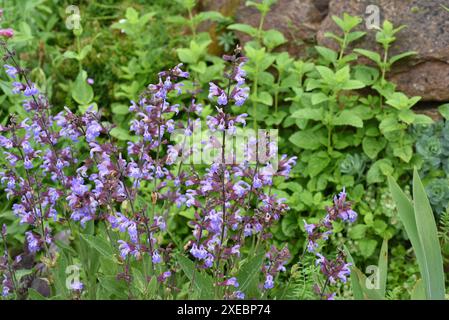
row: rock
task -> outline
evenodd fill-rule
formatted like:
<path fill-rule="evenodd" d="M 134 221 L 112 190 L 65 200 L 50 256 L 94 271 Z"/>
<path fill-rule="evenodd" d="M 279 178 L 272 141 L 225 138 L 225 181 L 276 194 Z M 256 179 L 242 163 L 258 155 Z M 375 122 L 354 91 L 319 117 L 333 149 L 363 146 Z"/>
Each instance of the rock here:
<path fill-rule="evenodd" d="M 394 74 L 389 77 L 391 81 L 397 84 L 397 89 L 405 93 L 410 96 L 422 96 L 424 101 L 445 101 L 449 100 L 449 64 L 441 61 L 434 60 L 430 60 L 418 64 L 405 71 Z"/>
<path fill-rule="evenodd" d="M 221 12 L 224 16 L 234 16 L 238 8 L 239 8 L 244 5 L 245 1 L 243 0 L 200 0 L 197 7 L 198 11 L 217 11 Z"/>
<path fill-rule="evenodd" d="M 418 114 L 422 114 L 428 116 L 434 120 L 436 122 L 443 120 L 444 120 L 443 116 L 441 114 L 438 110 L 438 108 L 441 104 L 441 102 L 418 102 L 418 104 L 413 107 L 414 111 Z"/>
<path fill-rule="evenodd" d="M 200 0 L 196 9 L 198 12 L 209 11 L 216 11 L 220 12 L 223 16 L 230 17 L 234 17 L 238 9 L 244 6 L 244 0 Z M 215 55 L 219 56 L 223 54 L 223 50 L 218 43 L 218 35 L 217 28 L 215 23 L 208 22 L 204 22 L 199 26 L 198 30 L 202 32 L 209 32 L 212 42 L 208 49 L 209 53 Z"/>
<path fill-rule="evenodd" d="M 289 42 L 280 49 L 286 50 L 294 56 L 299 57 L 304 55 L 307 45 L 314 42 L 316 34 L 324 17 L 326 16 L 329 0 L 279 0 L 272 7 L 265 19 L 263 27 L 265 30 L 272 29 L 276 29 L 282 32 Z M 257 28 L 259 26 L 260 14 L 256 8 L 244 6 L 246 1 L 202 0 L 200 7 L 201 10 L 216 10 L 221 12 L 225 15 L 232 16 L 235 14 L 236 23 L 242 23 L 251 25 Z M 243 34 L 238 35 L 241 44 L 250 40 L 250 36 Z"/>
<path fill-rule="evenodd" d="M 377 5 L 380 9 L 381 23 L 386 19 L 392 22 L 395 27 L 405 25 L 408 27 L 398 32 L 396 41 L 392 46 L 390 56 L 407 51 L 416 51 L 417 55 L 401 62 L 394 66 L 389 78 L 398 85 L 398 89 L 410 96 L 421 96 L 424 101 L 449 101 L 449 12 L 443 9 L 441 5 L 447 5 L 447 0 L 430 0 L 426 1 L 416 0 L 331 0 L 329 7 L 329 14 L 323 22 L 317 35 L 318 44 L 334 48 L 338 47 L 334 41 L 324 36 L 325 32 L 339 33 L 339 29 L 331 18 L 333 15 L 342 16 L 343 12 L 364 17 L 367 5 Z M 367 32 L 367 36 L 355 45 L 359 48 L 380 51 L 375 39 L 376 30 L 366 30 L 365 22 L 360 29 Z"/>

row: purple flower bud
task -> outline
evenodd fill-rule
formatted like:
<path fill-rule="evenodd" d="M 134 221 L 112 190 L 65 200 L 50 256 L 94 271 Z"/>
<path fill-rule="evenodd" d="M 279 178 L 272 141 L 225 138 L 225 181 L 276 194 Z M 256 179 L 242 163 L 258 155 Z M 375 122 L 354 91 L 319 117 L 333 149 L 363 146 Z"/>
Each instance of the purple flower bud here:
<path fill-rule="evenodd" d="M 267 289 L 272 289 L 274 287 L 273 276 L 269 274 L 266 277 L 265 283 L 264 284 L 264 288 Z"/>
<path fill-rule="evenodd" d="M 308 234 L 311 235 L 312 235 L 314 230 L 316 227 L 316 225 L 312 224 L 306 224 L 308 223 L 304 220 L 303 219 L 305 229 Z"/>
<path fill-rule="evenodd" d="M 120 253 L 122 258 L 125 259 L 128 254 L 129 254 L 131 250 L 129 246 L 126 242 L 122 240 L 118 240 Z"/>
<path fill-rule="evenodd" d="M 155 264 L 161 263 L 162 262 L 162 258 L 161 257 L 157 251 L 158 250 L 155 250 L 152 255 L 152 262 Z"/>
<path fill-rule="evenodd" d="M 102 130 L 102 128 L 100 124 L 96 121 L 92 121 L 87 125 L 86 132 L 86 140 L 89 142 L 93 142 L 100 134 Z"/>
<path fill-rule="evenodd" d="M 236 86 L 232 92 L 231 95 L 231 100 L 232 98 L 235 102 L 235 105 L 238 106 L 242 106 L 248 97 L 249 95 L 249 89 L 248 87 L 242 88 L 238 86 Z"/>
<path fill-rule="evenodd" d="M 25 157 L 24 162 L 24 168 L 28 170 L 32 169 L 33 168 L 33 164 L 31 160 L 27 157 Z"/>
<path fill-rule="evenodd" d="M 15 67 L 5 64 L 4 66 L 5 70 L 9 77 L 13 78 L 14 79 L 15 79 L 18 72 L 18 71 Z"/>
<path fill-rule="evenodd" d="M 28 248 L 30 252 L 34 253 L 39 251 L 40 249 L 39 239 L 31 232 L 29 231 L 25 233 L 28 244 Z"/>
<path fill-rule="evenodd" d="M 234 294 L 235 298 L 241 300 L 245 299 L 245 294 L 243 292 L 239 291 L 235 291 Z"/>
<path fill-rule="evenodd" d="M 32 84 L 31 87 L 27 86 L 26 87 L 24 91 L 24 95 L 28 97 L 37 95 L 39 92 L 40 91 L 36 88 L 34 84 Z"/>
<path fill-rule="evenodd" d="M 222 285 L 227 286 L 233 286 L 237 288 L 238 286 L 239 288 L 239 284 L 236 278 L 234 277 L 232 277 L 228 279 L 222 283 Z"/>
<path fill-rule="evenodd" d="M 70 289 L 74 291 L 82 291 L 84 287 L 83 283 L 78 280 L 79 281 L 75 281 L 70 284 Z"/>
<path fill-rule="evenodd" d="M 0 36 L 3 37 L 8 38 L 12 38 L 14 36 L 14 32 L 13 29 L 9 28 L 5 29 L 0 29 Z"/>
<path fill-rule="evenodd" d="M 223 91 L 221 95 L 219 96 L 217 101 L 219 105 L 226 105 L 228 102 L 226 93 Z"/>
<path fill-rule="evenodd" d="M 206 258 L 208 254 L 203 245 L 200 245 L 200 247 L 197 246 L 197 244 L 193 244 L 191 249 L 190 252 L 194 257 L 200 260 L 202 260 Z"/>
<path fill-rule="evenodd" d="M 18 82 L 13 82 L 12 85 L 13 86 L 12 93 L 14 94 L 18 94 L 25 89 L 25 87 L 22 83 Z"/>
<path fill-rule="evenodd" d="M 13 146 L 13 142 L 9 139 L 1 135 L 0 136 L 0 146 L 1 146 L 7 149 L 11 149 Z"/>

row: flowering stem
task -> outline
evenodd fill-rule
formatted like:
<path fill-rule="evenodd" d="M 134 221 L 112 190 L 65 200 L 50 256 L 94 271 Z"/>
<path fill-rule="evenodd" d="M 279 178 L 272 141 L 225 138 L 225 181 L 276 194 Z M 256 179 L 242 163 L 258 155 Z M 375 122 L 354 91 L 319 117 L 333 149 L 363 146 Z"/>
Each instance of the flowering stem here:
<path fill-rule="evenodd" d="M 326 289 L 329 283 L 329 278 L 327 278 L 324 285 L 322 290 L 320 294 L 320 299 L 322 300 L 324 296 L 325 292 Z"/>
<path fill-rule="evenodd" d="M 4 245 L 4 249 L 7 260 L 8 260 L 7 265 L 9 273 L 11 277 L 13 288 L 14 292 L 16 293 L 16 297 L 20 296 L 19 295 L 17 283 L 17 281 L 14 269 L 11 266 L 12 261 L 9 255 L 8 247 L 7 246 L 6 235 L 2 232 L 0 232 L 1 233 Z"/>

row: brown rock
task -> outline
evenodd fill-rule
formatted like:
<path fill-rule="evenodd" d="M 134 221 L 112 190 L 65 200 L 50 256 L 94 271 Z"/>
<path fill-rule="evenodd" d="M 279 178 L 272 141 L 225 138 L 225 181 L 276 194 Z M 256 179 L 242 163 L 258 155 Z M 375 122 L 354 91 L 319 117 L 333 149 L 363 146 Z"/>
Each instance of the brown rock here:
<path fill-rule="evenodd" d="M 449 101 L 449 64 L 447 63 L 435 60 L 429 60 L 414 66 L 407 70 L 406 71 L 393 74 L 390 78 L 391 81 L 397 84 L 397 90 L 404 92 L 410 96 L 422 96 L 424 101 Z"/>
<path fill-rule="evenodd" d="M 417 95 L 422 96 L 424 101 L 442 101 L 449 100 L 449 13 L 441 7 L 448 4 L 446 0 L 429 0 L 425 1 L 415 0 L 331 0 L 329 8 L 329 15 L 322 23 L 317 36 L 318 44 L 335 48 L 337 44 L 332 40 L 325 37 L 324 33 L 330 31 L 338 34 L 339 30 L 331 18 L 332 15 L 342 16 L 343 12 L 364 17 L 367 5 L 376 5 L 380 7 L 381 23 L 386 19 L 392 22 L 395 27 L 403 25 L 408 26 L 397 34 L 397 39 L 391 49 L 391 56 L 406 51 L 416 51 L 417 55 L 412 58 L 405 60 L 393 67 L 390 77 L 398 85 L 398 89 L 409 95 Z M 380 48 L 375 41 L 375 30 L 367 30 L 364 22 L 359 29 L 367 32 L 367 36 L 357 43 L 357 47 L 372 50 L 376 50 L 380 52 Z"/>
<path fill-rule="evenodd" d="M 304 54 L 308 43 L 314 42 L 316 33 L 322 21 L 326 15 L 329 0 L 279 0 L 272 7 L 265 19 L 263 27 L 265 30 L 272 29 L 276 29 L 282 32 L 288 41 L 288 43 L 282 47 L 282 50 L 286 50 L 291 54 L 298 57 Z M 214 10 L 219 11 L 228 16 L 235 16 L 236 23 L 242 23 L 251 25 L 258 28 L 260 20 L 260 14 L 255 7 L 247 7 L 244 0 L 238 1 L 239 0 L 230 1 L 220 0 L 216 1 L 212 0 L 202 0 L 199 7 L 202 11 L 209 10 Z M 250 40 L 250 37 L 244 34 L 239 34 L 239 40 L 244 43 Z"/>

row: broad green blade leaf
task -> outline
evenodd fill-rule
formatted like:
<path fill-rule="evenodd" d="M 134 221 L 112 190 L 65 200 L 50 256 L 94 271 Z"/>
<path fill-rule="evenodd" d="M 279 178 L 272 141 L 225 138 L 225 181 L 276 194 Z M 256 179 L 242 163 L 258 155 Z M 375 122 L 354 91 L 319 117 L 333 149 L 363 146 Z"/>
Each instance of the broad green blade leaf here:
<path fill-rule="evenodd" d="M 358 276 L 354 271 L 355 263 L 348 249 L 344 245 L 344 249 L 349 261 L 352 265 L 351 270 L 351 275 L 350 273 L 352 288 L 355 301 L 356 300 L 363 300 L 364 298 L 363 292 L 362 288 L 360 284 L 360 280 Z"/>
<path fill-rule="evenodd" d="M 105 290 L 107 295 L 110 299 L 114 298 L 115 299 L 127 299 L 128 297 L 128 289 L 125 281 L 123 280 L 117 280 L 117 277 L 114 275 L 110 276 L 102 276 L 98 278 L 101 287 Z"/>
<path fill-rule="evenodd" d="M 114 249 L 110 243 L 104 239 L 98 236 L 94 236 L 85 234 L 81 234 L 81 236 L 91 247 L 95 249 L 103 256 L 110 259 L 113 259 Z"/>
<path fill-rule="evenodd" d="M 70 265 L 63 251 L 59 256 L 55 268 L 51 269 L 52 271 L 55 289 L 56 289 L 56 294 L 60 295 L 66 298 L 69 296 L 68 289 L 66 285 L 67 278 L 69 274 L 65 273 L 69 270 L 66 268 Z"/>
<path fill-rule="evenodd" d="M 418 233 L 415 217 L 414 210 L 412 203 L 401 189 L 396 182 L 392 177 L 388 177 L 390 191 L 395 202 L 398 210 L 398 214 L 400 219 L 404 226 L 406 232 L 412 244 L 417 260 L 419 266 L 420 272 L 423 278 L 428 274 L 427 269 L 424 258 L 423 250 L 420 239 Z"/>
<path fill-rule="evenodd" d="M 200 299 L 210 299 L 214 298 L 214 286 L 212 278 L 198 269 L 191 260 L 186 257 L 182 255 L 178 254 L 177 256 L 177 260 L 183 271 L 190 281 L 192 281 Z"/>
<path fill-rule="evenodd" d="M 426 300 L 426 291 L 423 280 L 422 279 L 418 279 L 411 293 L 411 300 Z"/>
<path fill-rule="evenodd" d="M 378 275 L 379 279 L 380 287 L 378 290 L 380 296 L 385 297 L 386 289 L 387 278 L 388 266 L 388 239 L 384 239 L 382 245 L 379 257 L 378 264 Z"/>
<path fill-rule="evenodd" d="M 385 298 L 379 294 L 378 290 L 374 289 L 368 289 L 366 286 L 367 281 L 367 277 L 363 273 L 362 271 L 355 266 L 355 262 L 346 246 L 344 246 L 344 250 L 347 256 L 349 262 L 352 264 L 351 269 L 351 281 L 355 300 L 382 300 Z"/>
<path fill-rule="evenodd" d="M 445 284 L 443 266 L 440 243 L 439 244 L 437 229 L 433 213 L 423 185 L 419 176 L 416 167 L 414 171 L 413 184 L 414 204 L 416 224 L 420 241 L 423 249 L 424 261 L 426 265 L 425 271 L 427 272 L 426 276 L 423 275 L 424 285 L 426 290 L 427 298 L 432 300 L 439 299 L 444 299 L 445 293 Z"/>
<path fill-rule="evenodd" d="M 247 296 L 252 294 L 254 290 L 250 290 L 254 288 L 258 291 L 257 288 L 258 280 L 263 261 L 265 255 L 263 252 L 256 255 L 244 263 L 240 269 L 237 278 L 239 285 L 239 290 L 245 293 Z M 250 291 L 252 292 L 246 292 Z"/>

